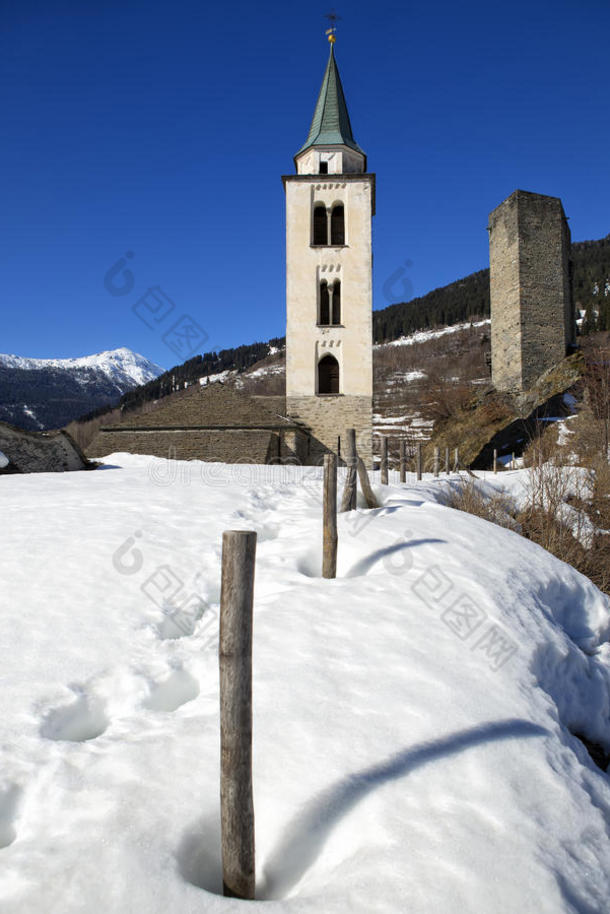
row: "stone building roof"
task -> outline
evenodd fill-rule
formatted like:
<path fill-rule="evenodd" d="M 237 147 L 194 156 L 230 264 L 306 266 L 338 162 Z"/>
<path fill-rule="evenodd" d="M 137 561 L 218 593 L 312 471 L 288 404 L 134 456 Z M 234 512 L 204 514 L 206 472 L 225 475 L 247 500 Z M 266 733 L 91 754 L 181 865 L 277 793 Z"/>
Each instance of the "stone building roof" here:
<path fill-rule="evenodd" d="M 284 398 L 274 397 L 253 397 L 219 383 L 208 385 L 193 385 L 183 392 L 170 396 L 167 402 L 162 402 L 152 411 L 146 414 L 134 416 L 127 415 L 115 429 L 223 429 L 273 429 L 294 427 L 296 423 L 283 415 L 285 408 Z M 265 401 L 272 401 L 270 405 Z"/>
<path fill-rule="evenodd" d="M 335 58 L 333 45 L 331 45 L 329 58 L 313 117 L 308 137 L 305 143 L 299 150 L 296 155 L 315 145 L 345 145 L 365 155 L 354 139 L 346 102 Z"/>

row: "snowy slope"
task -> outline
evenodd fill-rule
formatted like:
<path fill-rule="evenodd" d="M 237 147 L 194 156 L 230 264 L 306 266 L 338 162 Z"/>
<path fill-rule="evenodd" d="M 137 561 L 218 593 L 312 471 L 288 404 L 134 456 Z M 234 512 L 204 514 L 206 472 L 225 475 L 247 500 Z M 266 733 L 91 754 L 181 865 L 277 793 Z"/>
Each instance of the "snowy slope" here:
<path fill-rule="evenodd" d="M 456 323 L 442 328 L 431 330 L 420 330 L 388 342 L 377 344 L 375 348 L 389 346 L 407 346 L 424 343 L 430 340 L 435 339 L 451 334 L 473 328 L 478 328 L 491 324 L 490 319 L 484 319 L 480 321 Z"/>
<path fill-rule="evenodd" d="M 48 368 L 54 368 L 74 372 L 76 377 L 85 379 L 86 375 L 80 374 L 79 369 L 90 369 L 101 372 L 111 379 L 119 386 L 123 386 L 127 389 L 141 385 L 163 373 L 164 369 L 142 356 L 124 347 L 104 352 L 84 357 L 67 359 L 33 359 L 7 354 L 0 354 L 0 366 L 25 370 L 38 370 Z"/>
<path fill-rule="evenodd" d="M 0 556 L 0 646 L 3 658 L 0 697 L 0 909 L 15 914 L 238 912 L 245 904 L 220 897 L 217 629 L 221 532 L 230 528 L 258 530 L 254 642 L 255 768 L 258 910 L 315 914 L 408 912 L 412 914 L 548 914 L 605 912 L 610 894 L 610 784 L 570 729 L 610 748 L 610 614 L 607 599 L 586 579 L 519 535 L 443 506 L 443 480 L 380 489 L 385 507 L 339 516 L 339 575 L 333 582 L 320 579 L 320 470 L 304 468 L 225 466 L 114 454 L 98 472 L 1 477 L 0 485 L 7 535 Z"/>

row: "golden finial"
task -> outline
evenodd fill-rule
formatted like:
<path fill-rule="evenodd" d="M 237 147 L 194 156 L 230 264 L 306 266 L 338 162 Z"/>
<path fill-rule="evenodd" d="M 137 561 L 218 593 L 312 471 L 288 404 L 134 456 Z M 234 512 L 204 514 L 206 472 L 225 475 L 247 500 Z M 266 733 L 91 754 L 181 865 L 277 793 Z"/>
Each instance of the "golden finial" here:
<path fill-rule="evenodd" d="M 328 41 L 332 46 L 336 41 L 336 23 L 340 18 L 333 9 L 330 13 L 326 14 L 325 18 L 327 18 L 331 24 L 331 27 L 325 31 Z"/>

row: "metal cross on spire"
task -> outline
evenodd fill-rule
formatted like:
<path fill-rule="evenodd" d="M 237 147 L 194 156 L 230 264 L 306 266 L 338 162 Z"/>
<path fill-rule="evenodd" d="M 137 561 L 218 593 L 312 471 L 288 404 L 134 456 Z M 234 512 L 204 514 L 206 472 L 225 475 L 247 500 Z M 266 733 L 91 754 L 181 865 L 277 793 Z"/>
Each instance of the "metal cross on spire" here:
<path fill-rule="evenodd" d="M 330 23 L 330 27 L 325 33 L 328 39 L 329 43 L 334 44 L 336 40 L 336 22 L 342 19 L 337 14 L 334 9 L 325 15 L 325 17 Z"/>

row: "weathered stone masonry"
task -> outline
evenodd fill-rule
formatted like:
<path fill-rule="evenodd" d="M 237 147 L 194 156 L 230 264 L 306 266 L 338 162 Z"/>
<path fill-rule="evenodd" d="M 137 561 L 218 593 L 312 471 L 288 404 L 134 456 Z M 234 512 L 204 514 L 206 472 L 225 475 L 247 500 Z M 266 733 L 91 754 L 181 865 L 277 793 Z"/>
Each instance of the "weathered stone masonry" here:
<path fill-rule="evenodd" d="M 560 199 L 528 192 L 517 190 L 494 210 L 489 216 L 492 370 L 492 379 L 496 389 L 516 391 L 528 389 L 544 371 L 561 361 L 576 337 L 570 282 L 570 232 Z"/>
<path fill-rule="evenodd" d="M 346 429 L 355 428 L 358 451 L 368 464 L 372 450 L 372 398 L 365 396 L 335 396 L 329 395 L 318 397 L 295 397 L 287 398 L 287 411 L 294 419 L 300 419 L 316 431 L 307 444 L 307 453 L 303 458 L 310 463 L 318 463 L 323 455 L 328 452 L 343 453 L 343 443 Z"/>
<path fill-rule="evenodd" d="M 118 426 L 102 427 L 87 450 L 90 455 L 102 456 L 115 452 L 129 452 L 183 460 L 194 459 L 214 462 L 237 463 L 271 463 L 280 459 L 301 461 L 307 452 L 307 434 L 297 423 L 285 418 L 285 403 L 283 398 L 265 398 L 249 397 L 220 383 L 206 387 L 198 385 L 173 396 L 146 415 L 128 416 Z"/>

